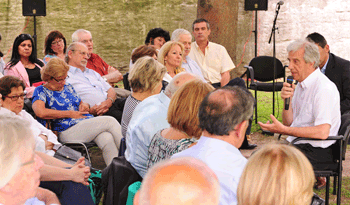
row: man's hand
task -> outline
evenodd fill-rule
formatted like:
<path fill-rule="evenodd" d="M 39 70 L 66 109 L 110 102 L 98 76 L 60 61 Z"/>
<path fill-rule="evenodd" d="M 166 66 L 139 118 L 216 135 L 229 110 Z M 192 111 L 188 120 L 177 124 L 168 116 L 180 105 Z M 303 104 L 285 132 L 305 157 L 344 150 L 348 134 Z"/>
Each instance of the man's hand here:
<path fill-rule="evenodd" d="M 52 150 L 54 145 L 53 143 L 48 141 L 48 137 L 46 135 L 40 134 L 39 137 L 43 139 L 45 142 L 45 149 L 48 150 Z"/>
<path fill-rule="evenodd" d="M 90 175 L 91 175 L 90 171 L 90 167 L 86 166 L 85 165 L 85 158 L 83 157 L 81 157 L 73 166 L 70 170 L 71 172 L 71 180 L 75 182 L 84 184 L 85 185 L 89 185 L 89 183 L 87 182 Z"/>
<path fill-rule="evenodd" d="M 79 111 L 84 112 L 89 112 L 90 108 L 89 104 L 87 103 L 82 103 L 84 102 L 80 103 L 79 107 Z"/>
<path fill-rule="evenodd" d="M 285 134 L 285 130 L 286 126 L 285 126 L 280 122 L 271 114 L 270 117 L 272 121 L 272 123 L 269 122 L 269 121 L 266 123 L 265 124 L 261 122 L 258 122 L 258 123 L 263 130 L 267 130 L 273 133 Z"/>
<path fill-rule="evenodd" d="M 106 99 L 108 100 L 104 101 L 98 105 L 94 105 L 90 110 L 90 114 L 97 116 L 98 115 L 102 115 L 106 113 L 112 105 L 112 101 L 110 99 Z"/>
<path fill-rule="evenodd" d="M 123 79 L 123 75 L 116 69 L 112 67 L 109 67 L 108 70 L 108 74 L 103 76 L 104 77 L 107 79 L 108 83 L 116 83 L 122 80 Z"/>
<path fill-rule="evenodd" d="M 295 86 L 295 84 L 290 84 L 286 82 L 284 82 L 283 85 L 283 87 L 281 91 L 281 97 L 283 100 L 288 98 L 292 98 L 294 94 Z"/>

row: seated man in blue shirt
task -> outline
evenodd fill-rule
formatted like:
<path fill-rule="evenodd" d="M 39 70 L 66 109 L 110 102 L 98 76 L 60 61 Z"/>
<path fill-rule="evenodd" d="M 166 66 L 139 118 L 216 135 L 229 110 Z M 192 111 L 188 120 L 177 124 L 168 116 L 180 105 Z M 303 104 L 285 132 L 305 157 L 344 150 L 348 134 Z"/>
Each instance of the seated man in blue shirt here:
<path fill-rule="evenodd" d="M 245 89 L 237 86 L 226 86 L 218 89 L 208 94 L 204 99 L 199 108 L 199 122 L 203 132 L 197 144 L 187 149 L 172 156 L 172 158 L 183 157 L 193 157 L 201 160 L 207 164 L 212 169 L 219 179 L 221 196 L 220 199 L 220 205 L 233 204 L 237 204 L 237 188 L 240 177 L 247 162 L 247 160 L 238 149 L 242 145 L 249 122 L 249 119 L 253 112 L 254 99 L 251 93 Z"/>
<path fill-rule="evenodd" d="M 69 64 L 70 68 L 66 82 L 72 85 L 82 100 L 90 105 L 90 114 L 97 115 L 108 115 L 113 117 L 117 119 L 119 123 L 120 123 L 125 101 L 121 102 L 118 99 L 116 102 L 116 94 L 113 88 L 102 78 L 100 74 L 86 67 L 87 62 L 88 58 L 88 49 L 83 43 L 77 42 L 73 42 L 67 49 L 66 58 L 66 62 Z"/>
<path fill-rule="evenodd" d="M 166 88 L 165 92 L 161 92 L 161 93 L 147 98 L 137 105 L 134 111 L 131 119 L 128 126 L 126 136 L 126 144 L 127 148 L 125 153 L 125 157 L 131 164 L 139 174 L 143 178 L 147 171 L 148 148 L 153 137 L 155 133 L 159 130 L 170 127 L 166 119 L 169 105 L 170 99 L 177 90 L 185 83 L 195 78 L 196 77 L 192 74 L 184 72 L 178 74 L 174 77 Z"/>

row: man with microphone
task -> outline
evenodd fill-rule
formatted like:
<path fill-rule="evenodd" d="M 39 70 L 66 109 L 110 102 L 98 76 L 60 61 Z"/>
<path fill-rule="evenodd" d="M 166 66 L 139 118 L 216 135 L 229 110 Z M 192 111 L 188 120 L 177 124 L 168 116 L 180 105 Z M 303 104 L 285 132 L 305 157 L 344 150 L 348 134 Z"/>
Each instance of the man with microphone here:
<path fill-rule="evenodd" d="M 305 40 L 297 40 L 288 45 L 287 49 L 288 53 L 289 68 L 294 79 L 298 81 L 297 85 L 294 84 L 284 83 L 281 93 L 282 100 L 290 99 L 290 104 L 288 110 L 284 109 L 282 115 L 282 123 L 277 120 L 273 115 L 270 115 L 272 122 L 263 123 L 258 122 L 262 129 L 281 134 L 288 135 L 287 141 L 291 141 L 298 137 L 305 138 L 326 139 L 330 136 L 337 136 L 341 118 L 340 111 L 340 100 L 339 93 L 335 84 L 328 79 L 318 68 L 320 56 L 318 48 L 315 44 Z M 315 169 L 320 169 L 324 168 L 324 163 L 330 162 L 331 165 L 333 161 L 332 150 L 332 145 L 336 142 L 333 140 L 321 140 L 317 141 L 304 140 L 296 142 L 295 146 L 303 152 L 309 160 Z M 322 187 L 326 181 L 318 181 L 316 188 Z M 322 168 L 318 164 L 323 163 Z"/>

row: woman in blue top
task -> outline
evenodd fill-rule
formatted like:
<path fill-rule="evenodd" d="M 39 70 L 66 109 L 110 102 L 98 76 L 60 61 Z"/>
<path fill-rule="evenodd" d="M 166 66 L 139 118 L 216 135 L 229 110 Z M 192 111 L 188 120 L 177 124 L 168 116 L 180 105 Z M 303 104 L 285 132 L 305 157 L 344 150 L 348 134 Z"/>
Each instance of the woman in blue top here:
<path fill-rule="evenodd" d="M 45 45 L 44 52 L 45 56 L 43 59 L 45 66 L 51 58 L 57 57 L 63 60 L 64 60 L 66 49 L 66 40 L 62 33 L 56 30 L 54 30 L 49 33 L 45 39 Z"/>
<path fill-rule="evenodd" d="M 51 58 L 42 72 L 42 78 L 46 83 L 36 88 L 33 97 L 33 109 L 36 115 L 42 119 L 51 119 L 51 129 L 54 131 L 58 131 L 58 137 L 61 142 L 89 142 L 93 141 L 102 149 L 103 155 L 106 165 L 110 164 L 114 157 L 118 156 L 119 143 L 121 139 L 121 126 L 113 117 L 107 116 L 103 116 L 93 117 L 89 112 L 90 108 L 89 104 L 82 102 L 80 98 L 70 84 L 65 84 L 69 67 L 64 61 L 58 58 Z"/>

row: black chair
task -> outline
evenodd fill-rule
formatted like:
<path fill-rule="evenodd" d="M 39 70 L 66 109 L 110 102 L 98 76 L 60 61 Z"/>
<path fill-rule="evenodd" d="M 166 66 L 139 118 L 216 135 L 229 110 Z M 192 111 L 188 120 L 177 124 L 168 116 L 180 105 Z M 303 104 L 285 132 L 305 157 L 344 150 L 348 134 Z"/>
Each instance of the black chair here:
<path fill-rule="evenodd" d="M 254 58 L 250 61 L 249 66 L 243 66 L 248 70 L 240 77 L 243 77 L 246 73 L 247 77 L 247 88 L 255 91 L 255 123 L 257 123 L 257 115 L 257 91 L 273 92 L 273 115 L 274 113 L 274 95 L 275 95 L 274 91 L 281 91 L 283 84 L 285 81 L 285 68 L 289 66 L 283 66 L 280 60 L 277 59 L 270 56 L 259 56 Z M 276 61 L 276 67 L 275 78 L 274 76 L 274 58 Z M 283 82 L 279 82 L 275 82 L 275 80 L 283 77 Z M 275 89 L 273 89 L 273 85 L 275 85 Z M 250 84 L 248 83 L 250 79 Z M 272 83 L 269 81 L 273 81 Z"/>
<path fill-rule="evenodd" d="M 333 146 L 333 157 L 334 157 L 332 166 L 329 166 L 329 163 L 324 166 L 331 167 L 323 170 L 314 170 L 315 174 L 315 176 L 320 177 L 326 177 L 327 180 L 326 185 L 326 195 L 325 204 L 328 205 L 329 203 L 329 199 L 330 177 L 332 176 L 334 177 L 333 190 L 333 195 L 337 195 L 337 205 L 341 205 L 341 197 L 342 175 L 342 170 L 343 168 L 342 163 L 345 159 L 346 150 L 349 139 L 350 133 L 350 126 L 348 126 L 344 135 L 343 137 L 342 135 L 336 136 L 330 136 L 325 140 L 336 140 L 336 142 Z M 290 143 L 294 145 L 297 141 L 306 140 L 320 140 L 318 139 L 300 138 L 296 138 Z"/>
<path fill-rule="evenodd" d="M 127 73 L 123 75 L 123 79 L 124 89 L 131 91 L 130 85 L 129 84 L 129 80 L 128 79 L 129 73 Z"/>

